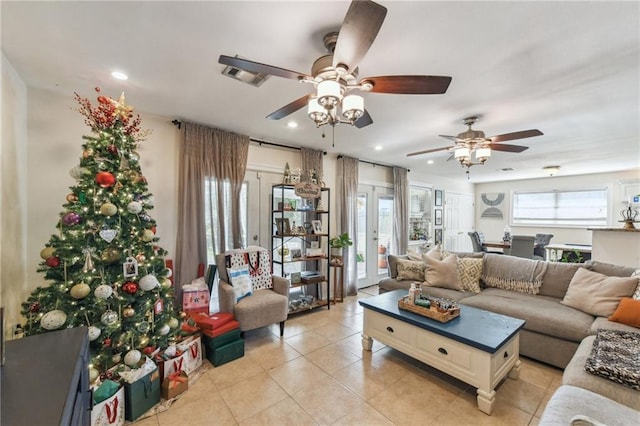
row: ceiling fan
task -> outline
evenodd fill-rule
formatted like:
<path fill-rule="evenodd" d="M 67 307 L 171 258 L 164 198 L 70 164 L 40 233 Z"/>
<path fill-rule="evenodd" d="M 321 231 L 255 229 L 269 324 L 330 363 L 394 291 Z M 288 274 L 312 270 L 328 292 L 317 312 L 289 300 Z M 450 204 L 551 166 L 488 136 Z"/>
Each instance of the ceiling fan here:
<path fill-rule="evenodd" d="M 350 5 L 339 32 L 332 32 L 325 35 L 323 41 L 329 53 L 317 59 L 313 64 L 310 75 L 237 57 L 223 55 L 219 56 L 219 63 L 250 72 L 266 74 L 313 84 L 317 91 L 301 97 L 268 115 L 268 119 L 278 120 L 295 112 L 307 105 L 309 117 L 315 122 L 317 127 L 327 124 L 335 125 L 341 123 L 349 124 L 359 128 L 372 124 L 373 120 L 364 107 L 363 97 L 349 92 L 356 91 L 397 94 L 445 94 L 452 77 L 444 76 L 405 75 L 369 77 L 359 78 L 358 65 L 368 51 L 379 31 L 387 13 L 386 8 L 372 1 L 366 0 L 354 0 Z"/>
<path fill-rule="evenodd" d="M 454 142 L 453 146 L 442 147 L 415 152 L 407 154 L 407 157 L 421 155 L 446 150 L 453 151 L 448 161 L 454 158 L 460 162 L 462 166 L 469 168 L 470 166 L 484 164 L 487 159 L 491 156 L 491 151 L 499 151 L 517 153 L 525 151 L 529 147 L 518 145 L 504 144 L 501 142 L 520 139 L 544 135 L 540 130 L 534 129 L 503 134 L 486 138 L 484 131 L 474 130 L 470 127 L 477 122 L 479 118 L 478 116 L 473 116 L 463 119 L 463 123 L 468 126 L 467 130 L 455 136 L 438 135 Z M 471 155 L 474 152 L 476 161 L 472 162 Z"/>

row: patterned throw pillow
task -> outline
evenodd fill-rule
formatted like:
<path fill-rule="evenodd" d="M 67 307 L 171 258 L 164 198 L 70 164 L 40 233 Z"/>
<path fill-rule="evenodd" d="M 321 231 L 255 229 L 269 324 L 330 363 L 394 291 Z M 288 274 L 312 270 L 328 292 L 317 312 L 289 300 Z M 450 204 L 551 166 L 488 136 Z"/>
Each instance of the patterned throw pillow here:
<path fill-rule="evenodd" d="M 457 263 L 457 268 L 463 290 L 475 293 L 480 293 L 481 290 L 479 281 L 482 274 L 483 264 L 483 258 L 458 258 Z"/>
<path fill-rule="evenodd" d="M 630 276 L 634 277 L 638 277 L 639 281 L 635 291 L 632 297 L 632 298 L 636 300 L 640 300 L 640 269 L 636 269 L 632 275 Z"/>
<path fill-rule="evenodd" d="M 236 301 L 242 300 L 241 299 L 252 294 L 252 282 L 250 278 L 249 270 L 248 266 L 237 268 L 228 268 L 227 271 L 228 276 L 234 289 L 235 297 L 236 295 Z"/>
<path fill-rule="evenodd" d="M 424 273 L 426 266 L 424 263 L 415 261 L 399 259 L 397 261 L 397 266 L 398 274 L 396 279 L 400 281 L 405 280 L 424 281 Z"/>

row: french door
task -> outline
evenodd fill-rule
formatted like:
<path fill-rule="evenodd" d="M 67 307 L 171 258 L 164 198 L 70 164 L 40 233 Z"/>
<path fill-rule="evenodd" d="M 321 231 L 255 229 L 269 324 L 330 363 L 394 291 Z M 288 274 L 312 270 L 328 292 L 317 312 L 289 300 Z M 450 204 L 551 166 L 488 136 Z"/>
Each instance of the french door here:
<path fill-rule="evenodd" d="M 387 188 L 361 184 L 358 191 L 357 208 L 358 226 L 356 244 L 356 256 L 358 276 L 358 289 L 376 284 L 383 278 L 387 276 L 387 265 L 386 254 L 393 251 L 393 223 L 394 201 L 393 193 Z"/>

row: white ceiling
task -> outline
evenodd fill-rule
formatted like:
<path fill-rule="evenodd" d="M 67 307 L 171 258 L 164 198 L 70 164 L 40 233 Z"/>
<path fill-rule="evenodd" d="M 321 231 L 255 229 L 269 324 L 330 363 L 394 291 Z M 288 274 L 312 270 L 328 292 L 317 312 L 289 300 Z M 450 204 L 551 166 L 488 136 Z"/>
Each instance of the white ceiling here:
<path fill-rule="evenodd" d="M 544 165 L 561 165 L 560 176 L 640 168 L 640 33 L 639 2 L 478 2 L 380 1 L 389 11 L 373 45 L 359 66 L 361 76 L 417 74 L 452 76 L 451 86 L 445 95 L 400 95 L 365 93 L 365 105 L 375 123 L 363 129 L 337 125 L 333 149 L 330 128 L 325 139 L 302 109 L 279 122 L 265 119 L 268 114 L 311 91 L 312 86 L 272 76 L 259 89 L 222 76 L 219 54 L 241 57 L 307 74 L 316 58 L 326 53 L 321 38 L 327 31 L 339 29 L 350 1 L 116 2 L 1 2 L 2 51 L 29 86 L 54 90 L 72 99 L 74 91 L 93 99 L 93 87 L 101 86 L 105 95 L 117 97 L 122 89 L 137 110 L 217 127 L 277 143 L 308 146 L 384 164 L 402 166 L 432 174 L 464 178 L 464 170 L 444 152 L 408 158 L 406 153 L 451 145 L 438 134 L 454 135 L 466 129 L 461 120 L 470 114 L 483 116 L 474 129 L 484 130 L 487 136 L 538 128 L 545 135 L 507 143 L 531 146 L 523 154 L 496 152 L 486 165 L 471 167 L 470 181 L 480 182 L 542 177 Z M 108 73 L 116 68 L 126 71 L 130 78 L 125 83 L 113 81 Z M 286 127 L 291 118 L 300 124 L 295 130 Z M 506 167 L 515 169 L 510 172 L 497 171 Z"/>

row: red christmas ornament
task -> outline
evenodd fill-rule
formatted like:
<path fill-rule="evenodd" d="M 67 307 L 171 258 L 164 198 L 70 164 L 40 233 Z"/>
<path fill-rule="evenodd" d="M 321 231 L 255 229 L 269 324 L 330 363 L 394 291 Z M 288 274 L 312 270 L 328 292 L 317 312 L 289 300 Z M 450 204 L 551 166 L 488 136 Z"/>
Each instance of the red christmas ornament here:
<path fill-rule="evenodd" d="M 144 348 L 143 351 L 144 354 L 149 355 L 154 352 L 156 348 L 152 346 L 148 346 Z"/>
<path fill-rule="evenodd" d="M 96 181 L 101 187 L 106 188 L 113 186 L 115 184 L 116 180 L 115 176 L 109 172 L 106 172 L 102 171 L 104 172 L 99 172 L 96 176 Z"/>
<path fill-rule="evenodd" d="M 138 289 L 138 285 L 134 282 L 129 281 L 129 282 L 124 283 L 122 286 L 122 291 L 124 291 L 124 292 L 132 295 L 136 293 Z"/>
<path fill-rule="evenodd" d="M 111 154 L 116 155 L 117 155 L 118 151 L 117 146 L 113 144 L 112 144 L 108 146 L 107 149 Z"/>
<path fill-rule="evenodd" d="M 111 342 L 112 342 L 110 338 L 107 338 L 103 340 L 103 347 L 107 347 L 111 346 Z"/>
<path fill-rule="evenodd" d="M 34 302 L 30 305 L 29 310 L 30 312 L 34 313 L 39 312 L 40 308 L 40 302 Z"/>
<path fill-rule="evenodd" d="M 45 264 L 50 267 L 58 267 L 60 263 L 60 259 L 57 257 L 53 256 L 46 259 Z"/>

